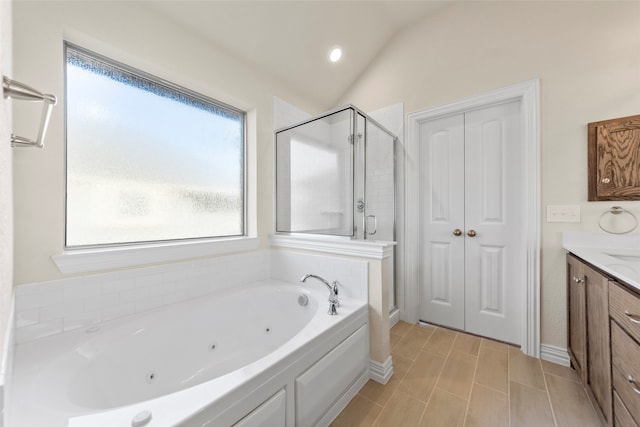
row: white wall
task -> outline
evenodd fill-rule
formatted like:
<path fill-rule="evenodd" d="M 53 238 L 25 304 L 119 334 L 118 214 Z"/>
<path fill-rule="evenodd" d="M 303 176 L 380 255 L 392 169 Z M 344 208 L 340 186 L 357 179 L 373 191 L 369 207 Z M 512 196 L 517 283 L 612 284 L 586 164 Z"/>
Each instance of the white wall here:
<path fill-rule="evenodd" d="M 549 204 L 579 204 L 582 208 L 581 224 L 542 224 L 542 343 L 566 346 L 566 324 L 563 250 L 560 245 L 562 230 L 597 230 L 597 217 L 613 203 L 587 203 L 586 162 L 586 126 L 588 122 L 640 113 L 640 2 L 468 2 L 451 4 L 394 38 L 338 104 L 353 103 L 367 112 L 401 101 L 409 113 L 536 77 L 541 78 L 542 210 Z M 14 77 L 58 97 L 44 150 L 14 150 L 15 259 L 14 274 L 16 284 L 56 279 L 61 276 L 49 257 L 62 251 L 63 241 L 63 39 L 67 39 L 161 77 L 256 114 L 257 156 L 258 235 L 265 236 L 272 228 L 273 137 L 272 98 L 275 94 L 309 112 L 320 109 L 291 91 L 286 84 L 251 67 L 145 8 L 143 2 L 23 1 L 14 4 Z M 15 133 L 31 134 L 34 124 L 17 106 L 13 126 Z M 5 308 L 12 286 L 0 284 L 0 322 L 7 318 Z M 2 1 L 2 53 L 6 52 L 6 32 L 8 2 Z M 3 238 L 0 266 L 4 266 L 12 257 Z M 618 203 L 640 215 L 640 202 Z M 5 212 L 6 180 L 1 177 L 2 216 Z M 11 234 L 10 219 L 1 218 L 0 231 Z M 0 147 L 0 161 L 6 162 L 6 147 Z M 5 129 L 1 128 L 0 140 L 6 140 Z M 6 276 L 7 268 L 2 267 L 0 281 Z M 0 175 L 7 170 L 1 163 Z"/>
<path fill-rule="evenodd" d="M 4 346 L 9 320 L 13 288 L 13 232 L 12 171 L 11 124 L 11 103 L 14 101 L 6 100 L 3 96 L 0 100 L 0 357 L 4 363 L 8 362 L 2 357 L 4 353 Z M 11 12 L 12 3 L 7 1 L 0 1 L 0 74 L 12 77 L 12 55 Z"/>
<path fill-rule="evenodd" d="M 468 2 L 452 4 L 395 37 L 343 98 L 343 102 L 350 102 L 368 111 L 399 101 L 404 102 L 406 112 L 414 112 L 534 78 L 541 78 L 542 214 L 548 204 L 576 204 L 581 206 L 583 222 L 575 224 L 546 223 L 543 214 L 542 247 L 541 331 L 543 343 L 566 347 L 566 309 L 564 252 L 561 247 L 561 232 L 567 230 L 598 230 L 597 219 L 600 214 L 614 204 L 621 205 L 640 216 L 640 202 L 587 203 L 587 123 L 595 121 L 640 113 L 640 2 Z"/>
<path fill-rule="evenodd" d="M 26 1 L 14 3 L 14 66 L 16 78 L 44 91 L 58 96 L 59 104 L 54 109 L 44 149 L 14 151 L 15 225 L 15 284 L 58 279 L 61 275 L 49 257 L 62 252 L 64 241 L 64 120 L 63 40 L 68 40 L 165 79 L 250 112 L 254 120 L 247 131 L 257 137 L 257 155 L 250 159 L 257 168 L 257 232 L 262 238 L 271 232 L 273 221 L 272 195 L 273 149 L 272 101 L 274 95 L 282 96 L 304 109 L 311 111 L 318 110 L 289 89 L 286 83 L 256 71 L 246 63 L 215 47 L 198 36 L 158 15 L 143 2 Z M 14 112 L 16 129 L 27 134 L 36 126 L 32 117 L 18 108 Z"/>
<path fill-rule="evenodd" d="M 12 158 L 11 137 L 12 130 L 11 123 L 12 114 L 11 107 L 12 101 L 0 96 L 0 365 L 0 426 L 6 425 L 7 414 L 5 400 L 9 387 L 7 373 L 11 371 L 12 351 L 11 311 L 12 307 L 13 285 L 13 206 L 12 170 L 13 164 Z M 0 75 L 13 77 L 12 64 L 12 3 L 8 1 L 0 1 Z"/>

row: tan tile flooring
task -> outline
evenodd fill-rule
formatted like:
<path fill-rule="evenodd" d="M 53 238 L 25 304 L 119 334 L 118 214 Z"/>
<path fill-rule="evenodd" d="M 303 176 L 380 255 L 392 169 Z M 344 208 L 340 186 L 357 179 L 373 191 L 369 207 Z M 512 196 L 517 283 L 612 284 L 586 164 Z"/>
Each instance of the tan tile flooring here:
<path fill-rule="evenodd" d="M 370 380 L 352 400 L 331 425 L 337 427 L 377 426 L 383 427 L 440 426 L 448 427 L 465 426 L 516 427 L 525 426 L 588 427 L 601 425 L 588 397 L 576 374 L 572 369 L 524 355 L 518 348 L 486 339 L 437 327 L 400 322 L 391 329 L 391 343 L 394 374 L 385 386 Z"/>

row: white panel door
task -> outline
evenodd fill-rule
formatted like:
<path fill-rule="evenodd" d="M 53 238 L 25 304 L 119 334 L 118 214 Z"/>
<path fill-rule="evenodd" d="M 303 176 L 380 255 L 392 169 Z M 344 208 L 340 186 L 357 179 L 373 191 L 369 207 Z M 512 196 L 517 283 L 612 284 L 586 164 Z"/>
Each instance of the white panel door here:
<path fill-rule="evenodd" d="M 525 255 L 523 240 L 521 207 L 524 202 L 520 191 L 522 179 L 522 156 L 520 118 L 520 103 L 516 101 L 465 113 L 465 224 L 467 233 L 465 239 L 465 331 L 516 344 L 520 344 L 521 322 L 521 285 L 524 281 Z"/>
<path fill-rule="evenodd" d="M 515 101 L 421 123 L 419 130 L 420 152 L 420 215 L 421 219 L 420 240 L 420 318 L 425 321 L 520 345 L 520 316 L 519 312 L 525 255 L 521 227 L 521 205 L 522 155 L 519 102 Z"/>
<path fill-rule="evenodd" d="M 426 122 L 420 125 L 420 210 L 421 214 L 420 247 L 420 293 L 421 297 L 420 314 L 422 320 L 464 330 L 464 282 L 465 278 L 464 265 L 464 116 L 461 114 Z"/>

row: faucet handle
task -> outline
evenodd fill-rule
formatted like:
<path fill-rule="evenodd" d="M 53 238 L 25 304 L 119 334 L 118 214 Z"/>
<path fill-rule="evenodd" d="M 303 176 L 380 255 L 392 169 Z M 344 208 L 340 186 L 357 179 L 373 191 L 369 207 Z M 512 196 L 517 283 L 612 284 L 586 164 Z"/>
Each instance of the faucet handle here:
<path fill-rule="evenodd" d="M 337 312 L 336 307 L 337 301 L 333 302 L 330 302 L 328 314 L 334 316 L 332 315 L 337 315 Z"/>
<path fill-rule="evenodd" d="M 332 282 L 330 295 L 329 302 L 335 304 L 338 308 L 340 305 L 338 297 L 339 290 L 338 289 L 339 282 L 336 280 Z"/>

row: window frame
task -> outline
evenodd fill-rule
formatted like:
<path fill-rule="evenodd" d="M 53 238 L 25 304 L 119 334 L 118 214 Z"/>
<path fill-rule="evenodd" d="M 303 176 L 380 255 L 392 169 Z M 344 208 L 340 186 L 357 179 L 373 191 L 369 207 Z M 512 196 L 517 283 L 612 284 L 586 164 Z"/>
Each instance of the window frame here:
<path fill-rule="evenodd" d="M 63 274 L 71 274 L 100 271 L 109 269 L 133 267 L 164 262 L 176 262 L 197 257 L 210 256 L 257 249 L 260 245 L 256 227 L 256 173 L 248 170 L 251 164 L 255 167 L 256 143 L 255 138 L 256 114 L 255 110 L 243 110 L 189 89 L 142 70 L 64 39 L 63 44 L 63 84 L 64 88 L 63 135 L 63 186 L 64 192 L 62 253 L 51 256 L 52 261 Z M 69 47 L 112 65 L 169 88 L 183 92 L 200 100 L 242 114 L 242 234 L 227 236 L 188 238 L 139 242 L 73 246 L 67 246 L 67 104 L 67 51 Z"/>
<path fill-rule="evenodd" d="M 257 237 L 250 237 L 251 224 L 249 220 L 248 208 L 251 203 L 248 182 L 249 178 L 248 167 L 250 163 L 248 159 L 248 112 L 166 80 L 155 75 L 93 51 L 66 40 L 63 43 L 63 81 L 65 95 L 64 106 L 64 170 L 63 174 L 64 196 L 64 219 L 63 254 L 52 257 L 60 270 L 64 270 L 59 263 L 72 254 L 84 256 L 104 253 L 112 255 L 118 253 L 134 253 L 138 254 L 155 252 L 157 257 L 158 249 L 171 248 L 178 249 L 169 251 L 173 254 L 166 260 L 185 258 L 180 256 L 179 251 L 193 255 L 200 252 L 197 248 L 204 249 L 205 254 L 217 254 L 240 250 L 253 248 L 257 246 Z M 68 113 L 67 86 L 68 78 L 67 74 L 68 53 L 69 48 L 73 50 L 140 78 L 148 80 L 152 83 L 183 94 L 199 101 L 231 112 L 240 116 L 242 130 L 242 139 L 241 156 L 242 172 L 241 176 L 242 208 L 241 218 L 242 222 L 241 234 L 220 236 L 188 237 L 173 239 L 97 244 L 81 245 L 68 245 L 67 231 L 68 225 L 68 205 L 67 184 L 68 169 L 67 158 L 68 148 L 67 139 Z M 140 260 L 145 264 L 153 261 L 143 255 Z M 123 266 L 131 266 L 140 264 L 133 259 L 131 263 L 126 262 Z M 245 241 L 245 244 L 238 245 L 236 241 Z M 77 271 L 94 271 L 94 269 Z M 160 256 L 159 262 L 165 257 Z"/>

